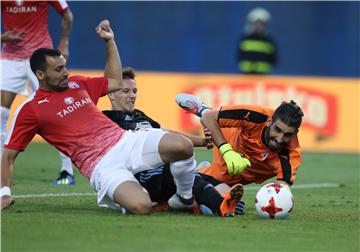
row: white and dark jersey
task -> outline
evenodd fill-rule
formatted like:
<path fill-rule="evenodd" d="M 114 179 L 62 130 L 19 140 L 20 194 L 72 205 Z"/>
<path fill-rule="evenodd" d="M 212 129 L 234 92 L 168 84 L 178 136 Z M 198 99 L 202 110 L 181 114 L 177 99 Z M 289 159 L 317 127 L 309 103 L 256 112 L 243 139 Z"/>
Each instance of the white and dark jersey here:
<path fill-rule="evenodd" d="M 132 113 L 116 110 L 109 110 L 103 111 L 104 114 L 114 122 L 116 123 L 122 128 L 126 130 L 145 130 L 151 128 L 160 128 L 160 124 L 149 117 L 143 112 L 139 110 L 135 109 Z"/>

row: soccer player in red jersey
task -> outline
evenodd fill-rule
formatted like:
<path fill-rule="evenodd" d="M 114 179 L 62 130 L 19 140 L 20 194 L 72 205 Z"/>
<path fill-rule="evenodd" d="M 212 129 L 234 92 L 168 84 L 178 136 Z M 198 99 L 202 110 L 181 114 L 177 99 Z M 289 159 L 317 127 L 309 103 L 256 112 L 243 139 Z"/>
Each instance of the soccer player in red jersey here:
<path fill-rule="evenodd" d="M 214 159 L 212 163 L 204 166 L 198 170 L 202 177 L 214 185 L 222 192 L 228 189 L 227 185 L 231 186 L 237 183 L 245 184 L 254 183 L 260 184 L 266 180 L 276 176 L 277 180 L 281 183 L 292 185 L 295 179 L 296 172 L 301 163 L 301 148 L 298 141 L 297 134 L 302 121 L 303 113 L 300 107 L 294 102 L 284 102 L 275 110 L 265 107 L 257 105 L 248 105 L 224 106 L 219 110 L 212 110 L 194 96 L 187 94 L 179 94 L 176 100 L 180 107 L 201 117 L 201 122 L 206 129 L 210 130 L 214 144 L 219 148 L 213 148 L 213 155 Z"/>
<path fill-rule="evenodd" d="M 57 49 L 40 48 L 33 53 L 30 60 L 31 67 L 39 81 L 39 89 L 19 107 L 13 121 L 12 126 L 4 146 L 4 151 L 1 162 L 1 187 L 0 192 L 2 209 L 7 207 L 16 201 L 11 195 L 12 173 L 15 160 L 19 152 L 24 150 L 36 133 L 68 156 L 83 175 L 89 179 L 91 185 L 97 193 L 98 205 L 106 205 L 110 207 L 122 207 L 133 213 L 140 214 L 149 214 L 152 210 L 152 202 L 147 192 L 140 185 L 133 174 L 155 168 L 170 162 L 170 170 L 175 180 L 177 192 L 168 200 L 177 203 L 176 207 L 193 205 L 192 190 L 195 174 L 196 163 L 194 158 L 193 145 L 189 139 L 180 135 L 167 132 L 161 129 L 151 129 L 144 131 L 127 131 L 121 128 L 104 115 L 95 105 L 99 98 L 122 87 L 122 68 L 113 33 L 109 21 L 103 20 L 96 29 L 98 36 L 104 40 L 107 59 L 104 77 L 91 78 L 80 76 L 70 76 L 66 67 L 66 60 Z"/>
<path fill-rule="evenodd" d="M 65 0 L 51 1 L 19 1 L 1 1 L 1 8 L 2 20 L 5 31 L 1 34 L 2 52 L 1 60 L 2 72 L 0 92 L 1 92 L 1 106 L 0 110 L 1 116 L 1 140 L 0 145 L 2 150 L 6 135 L 9 110 L 17 93 L 18 94 L 28 95 L 26 84 L 27 80 L 30 83 L 29 90 L 32 94 L 39 86 L 36 76 L 32 73 L 29 63 L 29 59 L 32 53 L 37 49 L 43 47 L 53 48 L 53 44 L 48 29 L 48 14 L 50 5 L 53 6 L 62 17 L 61 24 L 61 38 L 58 47 L 66 59 L 69 54 L 68 44 L 72 26 L 73 16 Z M 67 181 L 70 184 L 75 184 L 75 179 L 73 176 L 72 164 L 69 158 L 60 153 L 62 161 L 61 173 L 68 175 L 66 180 L 56 180 L 55 183 Z"/>

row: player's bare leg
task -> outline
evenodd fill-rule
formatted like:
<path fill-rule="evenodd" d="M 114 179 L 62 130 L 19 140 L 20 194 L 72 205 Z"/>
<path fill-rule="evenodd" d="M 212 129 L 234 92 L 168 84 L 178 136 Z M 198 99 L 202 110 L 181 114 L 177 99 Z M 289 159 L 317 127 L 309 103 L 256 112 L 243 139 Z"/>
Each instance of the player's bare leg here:
<path fill-rule="evenodd" d="M 2 90 L 0 91 L 1 95 L 1 106 L 3 107 L 10 108 L 16 96 L 16 93 L 15 93 L 8 91 L 4 90 Z"/>
<path fill-rule="evenodd" d="M 152 203 L 148 193 L 141 185 L 135 182 L 131 181 L 127 181 L 120 184 L 117 188 L 114 193 L 114 201 L 120 205 L 125 208 L 130 212 L 136 214 L 150 214 L 152 211 Z"/>
<path fill-rule="evenodd" d="M 0 145 L 1 149 L 1 154 L 6 137 L 7 133 L 7 124 L 10 112 L 10 108 L 17 94 L 9 91 L 2 90 L 0 91 L 1 95 L 1 106 L 0 111 L 1 117 L 0 122 L 1 120 L 1 141 Z"/>

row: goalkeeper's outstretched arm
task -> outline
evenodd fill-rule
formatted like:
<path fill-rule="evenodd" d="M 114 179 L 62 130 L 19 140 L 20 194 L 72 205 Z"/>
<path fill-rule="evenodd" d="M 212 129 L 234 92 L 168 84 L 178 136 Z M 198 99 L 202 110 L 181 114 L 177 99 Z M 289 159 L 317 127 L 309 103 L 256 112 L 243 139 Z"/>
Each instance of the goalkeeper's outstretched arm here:
<path fill-rule="evenodd" d="M 224 137 L 217 119 L 218 117 L 219 111 L 217 110 L 210 110 L 212 111 L 208 111 L 202 115 L 201 122 L 204 127 L 205 128 L 206 128 L 211 132 L 212 140 L 216 146 L 219 146 L 225 143 L 226 143 L 226 139 Z"/>
<path fill-rule="evenodd" d="M 219 111 L 208 111 L 202 115 L 201 122 L 205 128 L 207 128 L 211 133 L 212 139 L 214 143 L 219 149 L 220 152 L 223 157 L 224 161 L 226 162 L 228 174 L 239 174 L 243 172 L 247 167 L 252 166 L 249 160 L 241 154 L 235 151 L 231 145 L 227 142 L 221 130 L 218 120 Z"/>

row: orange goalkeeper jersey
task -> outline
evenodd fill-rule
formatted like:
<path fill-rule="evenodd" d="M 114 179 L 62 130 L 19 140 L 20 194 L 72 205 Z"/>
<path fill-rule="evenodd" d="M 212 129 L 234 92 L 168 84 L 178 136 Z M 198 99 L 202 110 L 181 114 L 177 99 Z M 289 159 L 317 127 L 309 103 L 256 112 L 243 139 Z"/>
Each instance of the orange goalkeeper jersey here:
<path fill-rule="evenodd" d="M 232 185 L 238 183 L 247 184 L 255 182 L 259 184 L 268 179 L 276 176 L 278 180 L 283 180 L 290 184 L 294 182 L 296 172 L 301 162 L 301 149 L 296 135 L 292 138 L 287 148 L 280 152 L 271 152 L 264 143 L 262 139 L 267 119 L 273 115 L 273 110 L 265 107 L 254 105 L 242 105 L 238 106 L 226 106 L 222 107 L 219 113 L 218 121 L 225 138 L 235 151 L 241 153 L 249 159 L 252 167 L 248 167 L 243 173 L 236 175 L 231 175 L 227 173 L 227 167 L 217 147 L 213 149 L 213 161 L 210 166 L 197 170 L 201 173 L 211 176 L 220 181 Z"/>

